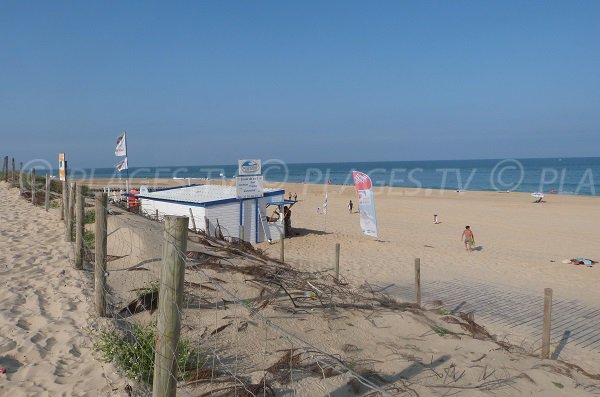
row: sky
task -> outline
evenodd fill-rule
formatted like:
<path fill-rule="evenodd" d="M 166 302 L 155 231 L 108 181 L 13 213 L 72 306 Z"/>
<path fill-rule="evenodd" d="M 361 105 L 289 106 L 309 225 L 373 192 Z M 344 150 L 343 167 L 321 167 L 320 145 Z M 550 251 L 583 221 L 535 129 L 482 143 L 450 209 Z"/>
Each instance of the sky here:
<path fill-rule="evenodd" d="M 71 167 L 110 167 L 115 164 L 114 145 L 120 132 L 127 130 L 130 166 L 233 164 L 243 158 L 281 159 L 289 163 L 318 162 L 600 156 L 600 2 L 596 1 L 222 1 L 165 2 L 139 1 L 36 1 L 4 0 L 0 4 L 0 154 L 24 159 L 43 158 L 55 162 L 58 152 L 66 152 Z"/>

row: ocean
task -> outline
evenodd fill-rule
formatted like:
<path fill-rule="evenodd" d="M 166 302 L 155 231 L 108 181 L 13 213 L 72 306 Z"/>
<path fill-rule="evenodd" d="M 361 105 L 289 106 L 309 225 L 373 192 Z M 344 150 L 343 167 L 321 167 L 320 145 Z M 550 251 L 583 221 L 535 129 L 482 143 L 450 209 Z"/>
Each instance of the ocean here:
<path fill-rule="evenodd" d="M 357 170 L 370 174 L 374 186 L 386 186 L 437 189 L 487 191 L 550 192 L 561 194 L 580 195 L 600 195 L 600 156 L 592 158 L 544 158 L 532 159 L 408 161 L 321 163 L 288 164 L 280 160 L 263 160 L 263 175 L 266 181 L 321 184 L 325 183 L 353 185 L 352 171 Z M 195 166 L 133 167 L 129 169 L 129 178 L 233 178 L 237 172 L 237 164 L 216 166 Z M 71 169 L 69 173 L 72 178 L 114 178 L 125 177 L 125 172 L 120 173 L 113 168 L 97 168 L 95 169 Z"/>

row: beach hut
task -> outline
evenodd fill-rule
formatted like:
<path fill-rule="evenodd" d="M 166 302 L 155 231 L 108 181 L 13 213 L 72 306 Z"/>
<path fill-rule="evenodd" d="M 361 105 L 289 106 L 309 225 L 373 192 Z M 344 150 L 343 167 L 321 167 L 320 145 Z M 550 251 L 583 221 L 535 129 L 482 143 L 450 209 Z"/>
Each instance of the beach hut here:
<path fill-rule="evenodd" d="M 158 212 L 160 219 L 165 215 L 192 216 L 197 229 L 205 232 L 208 225 L 208 233 L 212 236 L 221 233 L 227 239 L 240 238 L 247 242 L 258 243 L 268 240 L 279 240 L 283 232 L 283 222 L 267 222 L 267 206 L 272 208 L 272 203 L 282 203 L 285 190 L 269 189 L 264 189 L 264 196 L 259 198 L 241 199 L 237 198 L 236 186 L 214 185 L 205 184 L 161 189 L 150 191 L 144 187 L 140 187 L 140 193 L 135 195 L 140 201 L 140 213 L 154 218 Z M 190 229 L 193 224 L 190 218 Z M 243 237 L 241 231 L 243 226 Z"/>

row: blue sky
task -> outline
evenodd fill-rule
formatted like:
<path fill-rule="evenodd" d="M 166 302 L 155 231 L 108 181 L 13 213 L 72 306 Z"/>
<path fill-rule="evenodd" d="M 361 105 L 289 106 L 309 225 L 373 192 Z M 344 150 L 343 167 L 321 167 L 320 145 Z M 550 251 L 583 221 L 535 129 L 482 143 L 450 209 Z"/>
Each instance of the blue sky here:
<path fill-rule="evenodd" d="M 276 1 L 148 2 L 2 1 L 0 9 L 0 152 L 22 159 L 39 158 L 55 159 L 58 151 L 65 151 L 71 164 L 78 167 L 110 167 L 116 162 L 113 145 L 121 130 L 129 131 L 130 166 L 230 164 L 241 158 L 278 158 L 291 162 L 496 158 L 509 157 L 600 156 L 600 1 L 444 1 L 434 2 Z"/>

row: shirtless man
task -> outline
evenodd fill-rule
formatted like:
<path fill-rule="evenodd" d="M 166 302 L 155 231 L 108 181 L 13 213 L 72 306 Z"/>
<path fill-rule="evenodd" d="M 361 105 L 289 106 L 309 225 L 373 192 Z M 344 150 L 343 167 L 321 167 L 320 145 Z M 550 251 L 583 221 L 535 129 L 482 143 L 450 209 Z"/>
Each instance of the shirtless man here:
<path fill-rule="evenodd" d="M 464 240 L 465 248 L 467 251 L 471 252 L 474 244 L 474 235 L 470 228 L 470 226 L 466 226 L 461 237 L 461 240 Z"/>

